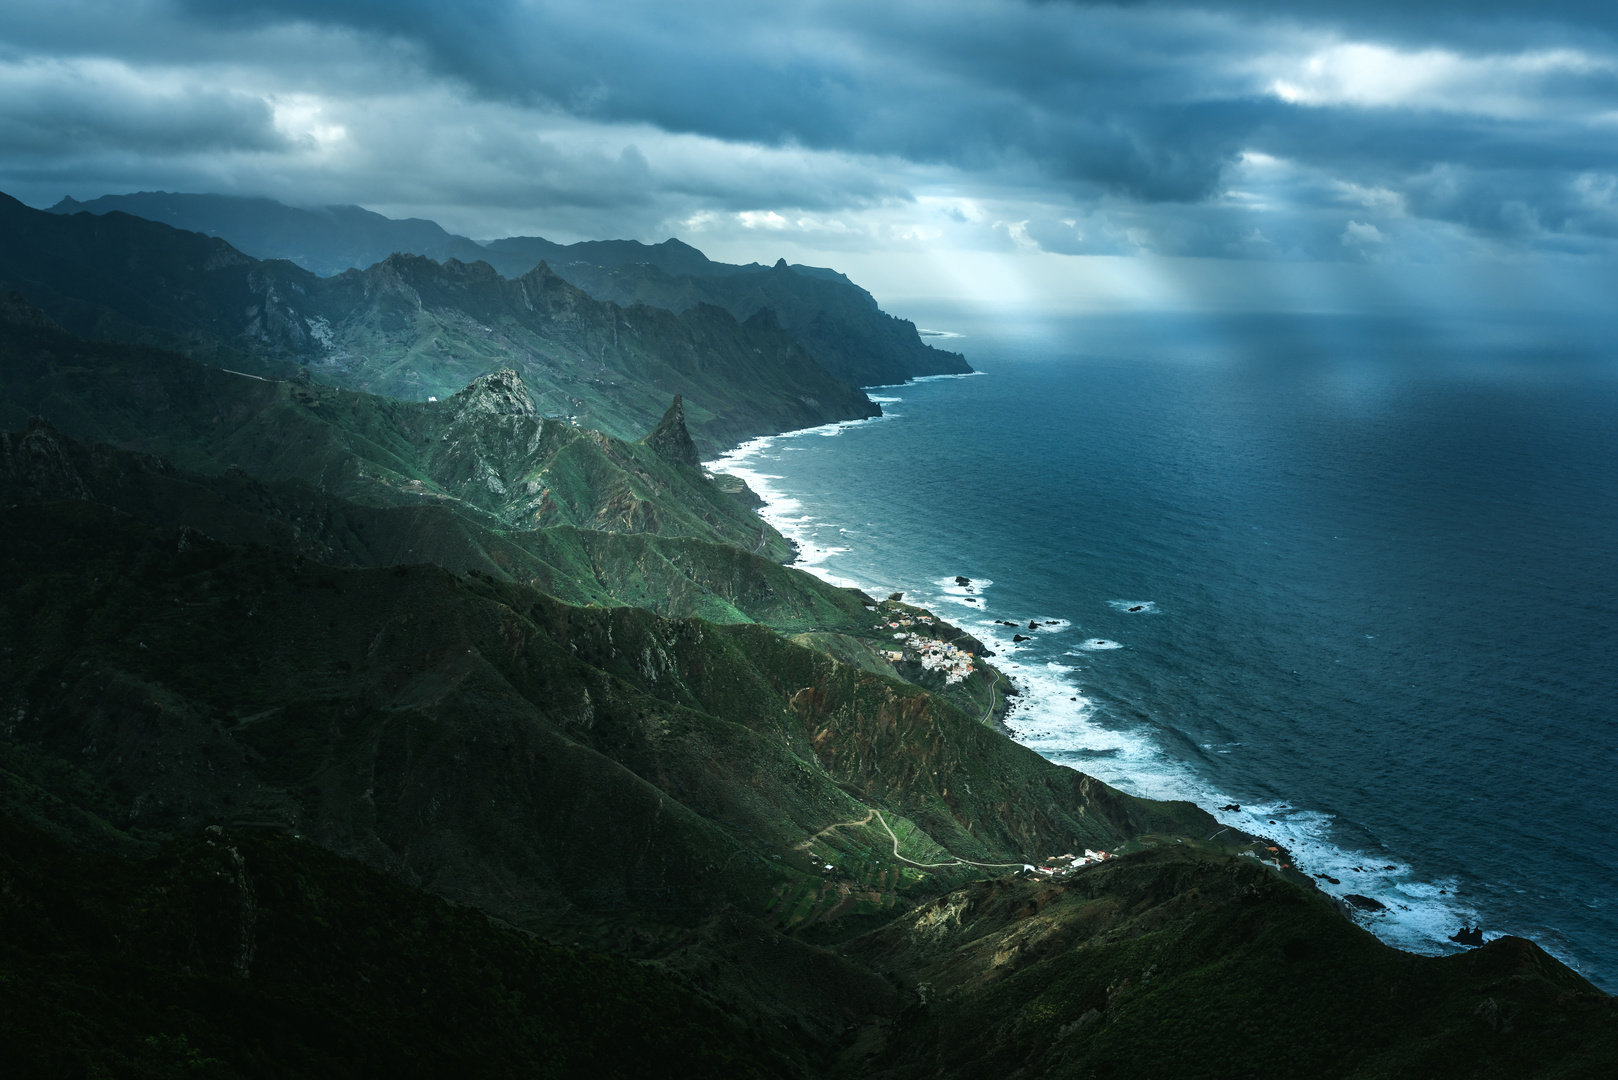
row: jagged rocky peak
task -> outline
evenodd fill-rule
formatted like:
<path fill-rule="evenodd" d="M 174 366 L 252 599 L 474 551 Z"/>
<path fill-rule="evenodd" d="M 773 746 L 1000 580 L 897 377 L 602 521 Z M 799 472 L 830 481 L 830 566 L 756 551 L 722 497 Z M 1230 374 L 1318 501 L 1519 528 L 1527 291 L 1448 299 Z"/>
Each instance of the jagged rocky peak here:
<path fill-rule="evenodd" d="M 0 321 L 34 329 L 60 330 L 61 328 L 43 311 L 32 304 L 18 292 L 11 290 L 0 293 Z"/>
<path fill-rule="evenodd" d="M 0 485 L 13 486 L 32 495 L 50 498 L 89 499 L 92 495 L 64 446 L 61 434 L 45 420 L 36 416 L 29 419 L 26 430 L 19 432 L 0 432 Z"/>
<path fill-rule="evenodd" d="M 478 377 L 450 399 L 461 414 L 474 413 L 489 415 L 507 415 L 538 416 L 538 410 L 520 374 L 512 368 L 505 368 L 490 374 Z"/>
<path fill-rule="evenodd" d="M 687 429 L 684 418 L 682 395 L 676 394 L 671 405 L 655 428 L 642 441 L 665 459 L 694 467 L 700 467 L 700 455 Z"/>

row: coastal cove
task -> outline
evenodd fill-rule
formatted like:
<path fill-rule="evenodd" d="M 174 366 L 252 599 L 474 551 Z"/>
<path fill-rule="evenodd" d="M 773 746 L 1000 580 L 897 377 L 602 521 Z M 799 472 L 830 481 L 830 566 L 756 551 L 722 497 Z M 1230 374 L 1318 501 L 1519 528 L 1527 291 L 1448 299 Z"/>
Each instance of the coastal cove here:
<path fill-rule="evenodd" d="M 1618 378 L 1599 346 L 1562 328 L 1470 326 L 1425 334 L 1399 321 L 1330 316 L 1205 318 L 1142 316 L 1016 322 L 955 312 L 912 312 L 918 323 L 963 335 L 943 340 L 982 372 L 870 390 L 885 416 L 750 441 L 709 466 L 741 476 L 767 500 L 763 516 L 800 545 L 802 568 L 878 595 L 898 590 L 986 641 L 1021 692 L 1006 723 L 1021 743 L 1138 796 L 1192 799 L 1226 824 L 1281 840 L 1327 893 L 1370 895 L 1388 908 L 1360 920 L 1390 944 L 1429 955 L 1461 950 L 1448 938 L 1463 926 L 1529 937 L 1609 991 L 1618 977 L 1618 848 L 1605 826 L 1618 812 L 1609 780 L 1618 761 L 1611 655 L 1618 655 L 1618 495 L 1606 481 L 1618 466 Z"/>

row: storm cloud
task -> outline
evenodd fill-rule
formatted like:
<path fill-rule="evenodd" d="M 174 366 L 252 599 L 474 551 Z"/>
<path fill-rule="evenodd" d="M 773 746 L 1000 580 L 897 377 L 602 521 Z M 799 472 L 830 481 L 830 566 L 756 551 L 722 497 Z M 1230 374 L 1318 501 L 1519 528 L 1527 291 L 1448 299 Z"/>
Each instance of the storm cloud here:
<path fill-rule="evenodd" d="M 412 0 L 196 0 L 75 3 L 10 11 L 0 23 L 0 186 L 35 204 L 147 187 L 268 194 L 292 203 L 358 202 L 384 212 L 429 216 L 472 236 L 534 231 L 558 237 L 683 235 L 697 243 L 766 235 L 821 251 L 960 249 L 1088 255 L 1162 254 L 1248 260 L 1427 261 L 1528 251 L 1605 256 L 1618 228 L 1618 25 L 1610 5 L 1579 3 L 1219 3 L 825 2 L 775 6 L 717 0 L 699 5 L 488 0 L 450 5 Z"/>

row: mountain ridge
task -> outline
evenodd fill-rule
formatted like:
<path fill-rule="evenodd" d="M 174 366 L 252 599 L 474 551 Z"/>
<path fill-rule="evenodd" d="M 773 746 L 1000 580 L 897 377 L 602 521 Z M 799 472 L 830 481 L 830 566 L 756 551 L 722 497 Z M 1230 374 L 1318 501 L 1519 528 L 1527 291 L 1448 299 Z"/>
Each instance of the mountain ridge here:
<path fill-rule="evenodd" d="M 638 302 L 680 313 L 703 302 L 722 308 L 744 323 L 765 306 L 775 310 L 779 324 L 833 374 L 854 386 L 887 385 L 919 376 L 971 373 L 964 357 L 929 346 L 920 339 L 913 324 L 883 313 L 872 295 L 835 270 L 805 266 L 718 263 L 675 237 L 653 245 L 631 240 L 584 241 L 565 245 L 534 236 L 507 237 L 480 244 L 421 219 L 393 220 L 357 207 L 326 207 L 302 210 L 260 197 L 142 192 L 83 201 L 66 198 L 48 209 L 58 214 L 121 212 L 226 239 L 245 252 L 262 259 L 286 259 L 323 277 L 372 266 L 395 254 L 418 254 L 438 261 L 487 262 L 505 277 L 520 278 L 542 263 L 598 300 L 612 300 L 627 308 Z M 323 244 L 325 254 L 309 254 Z"/>
<path fill-rule="evenodd" d="M 437 262 L 421 256 L 395 255 L 365 270 L 322 279 L 287 262 L 254 260 L 223 241 L 124 214 L 54 216 L 0 196 L 0 288 L 14 289 L 76 335 L 169 347 L 228 369 L 280 378 L 305 367 L 330 382 L 417 400 L 458 392 L 469 380 L 507 367 L 519 370 L 547 413 L 634 440 L 651 428 L 675 392 L 684 396 L 694 437 L 708 454 L 748 437 L 881 414 L 864 394 L 830 374 L 762 310 L 743 323 L 713 305 L 698 305 L 682 313 L 595 300 L 540 265 L 518 279 L 503 278 L 485 263 Z"/>

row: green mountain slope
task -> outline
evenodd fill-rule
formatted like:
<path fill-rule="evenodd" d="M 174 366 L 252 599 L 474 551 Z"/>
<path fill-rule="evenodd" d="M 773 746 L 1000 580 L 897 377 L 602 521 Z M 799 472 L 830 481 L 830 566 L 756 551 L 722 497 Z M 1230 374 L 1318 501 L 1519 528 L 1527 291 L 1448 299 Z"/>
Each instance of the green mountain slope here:
<path fill-rule="evenodd" d="M 643 610 L 573 608 L 524 587 L 423 566 L 344 571 L 265 549 L 232 548 L 189 530 L 155 531 L 114 510 L 86 502 L 20 504 L 0 516 L 14 541 L 4 557 L 5 665 L 0 692 L 12 714 L 16 776 L 38 755 L 77 761 L 73 791 L 98 792 L 90 811 L 112 832 L 152 841 L 207 820 L 280 822 L 455 897 L 527 922 L 574 909 L 608 914 L 626 905 L 685 922 L 723 900 L 760 914 L 777 909 L 784 890 L 822 881 L 820 850 L 803 839 L 848 822 L 834 845 L 909 831 L 897 858 L 847 858 L 879 908 L 933 873 L 909 863 L 938 862 L 945 878 L 982 872 L 959 859 L 1018 864 L 1053 846 L 1108 843 L 1181 825 L 1211 831 L 1211 819 L 1195 808 L 1136 800 L 1033 754 L 913 686 L 842 665 L 760 628 L 663 619 Z"/>
<path fill-rule="evenodd" d="M 441 402 L 404 402 L 297 380 L 273 381 L 233 373 L 153 348 L 87 342 L 48 327 L 0 318 L 0 424 L 20 428 L 30 416 L 41 416 L 71 436 L 164 456 L 183 468 L 213 474 L 233 465 L 262 480 L 304 480 L 335 496 L 373 506 L 444 505 L 485 523 L 526 529 L 561 524 L 597 529 L 724 540 L 776 559 L 789 557 L 786 542 L 745 506 L 691 466 L 669 461 L 652 448 L 542 417 L 516 372 L 496 372 Z"/>
<path fill-rule="evenodd" d="M 289 830 L 416 885 L 562 938 L 651 958 L 696 991 L 688 1010 L 667 1020 L 674 1053 L 736 1045 L 699 1005 L 711 1000 L 763 1038 L 748 1060 L 820 1075 L 975 1076 L 1027 1069 L 1032 1076 L 1606 1076 L 1617 1058 L 1618 1018 L 1611 1000 L 1523 941 L 1440 961 L 1385 948 L 1315 893 L 1232 851 L 1254 850 L 1193 807 L 1136 800 L 1030 753 L 921 690 L 795 646 L 767 628 L 663 619 L 642 610 L 570 607 L 515 584 L 423 566 L 341 570 L 284 552 L 224 545 L 189 529 L 153 529 L 80 493 L 75 501 L 7 499 L 0 524 L 0 802 L 5 813 L 86 849 L 139 854 L 179 837 L 179 863 L 63 862 L 23 830 L 0 828 L 8 870 L 0 960 L 14 980 L 0 985 L 34 1059 L 128 1061 L 130 1074 L 191 1061 L 215 1070 L 295 1052 L 289 1072 L 355 1061 L 437 1061 L 467 1044 L 346 971 L 430 990 L 450 986 L 533 986 L 524 952 L 479 940 L 468 922 L 426 918 L 412 894 L 365 885 L 346 864 L 230 841 L 246 864 L 214 865 L 205 824 Z M 552 1007 L 499 1012 L 463 1024 L 496 1070 L 557 1022 Z M 668 985 L 611 961 L 599 966 L 627 1010 L 670 1017 Z M 1121 856 L 1063 880 L 1018 880 L 1020 862 L 1089 845 Z M 238 975 L 246 894 L 264 918 L 263 965 Z M 566 1028 L 582 1054 L 616 1030 L 604 1016 Z M 550 952 L 538 997 L 573 974 L 579 963 Z M 316 1014 L 357 1018 L 344 1042 L 305 1022 Z M 398 942 L 364 935 L 380 912 L 410 925 Z M 7 461 L 46 453 L 23 438 L 6 442 Z M 294 1026 L 275 1042 L 244 1014 Z M 92 1017 L 72 1006 L 89 994 L 100 1003 Z"/>
<path fill-rule="evenodd" d="M 1618 1062 L 1618 1013 L 1611 999 L 1526 940 L 1506 937 L 1464 954 L 1435 959 L 1399 952 L 1348 921 L 1320 895 L 1283 881 L 1256 861 L 1167 842 L 1090 869 L 1063 883 L 1009 880 L 972 885 L 927 904 L 849 946 L 849 952 L 879 969 L 904 971 L 912 1002 L 880 1051 L 863 1059 L 860 1074 L 886 1078 L 995 1076 L 1156 1078 L 1429 1077 L 1500 1078 L 1608 1076 Z"/>
<path fill-rule="evenodd" d="M 338 499 L 300 480 L 259 481 L 237 468 L 214 476 L 177 469 L 164 458 L 75 441 L 37 420 L 25 432 L 0 433 L 0 497 L 15 501 L 83 499 L 115 507 L 162 528 L 190 527 L 227 543 L 260 544 L 339 566 L 381 567 L 431 562 L 458 573 L 473 572 L 522 583 L 570 603 L 643 607 L 668 616 L 695 616 L 722 623 L 758 622 L 791 632 L 866 630 L 872 619 L 858 596 L 722 541 L 591 530 L 562 525 L 536 530 L 496 530 L 442 505 L 377 507 Z"/>
<path fill-rule="evenodd" d="M 627 310 L 595 300 L 540 266 L 517 280 L 506 280 L 485 265 L 398 255 L 370 268 L 326 280 L 286 262 L 253 260 L 220 240 L 121 214 L 50 215 L 0 195 L 0 287 L 14 289 L 67 329 L 85 337 L 162 344 L 228 367 L 269 375 L 300 364 L 344 385 L 419 400 L 453 393 L 475 377 L 509 368 L 520 372 L 546 411 L 630 439 L 651 428 L 673 394 L 685 395 L 693 432 L 705 452 L 759 434 L 877 415 L 880 411 L 865 395 L 830 375 L 764 312 L 741 324 L 718 307 L 701 306 L 679 315 L 640 306 Z"/>

